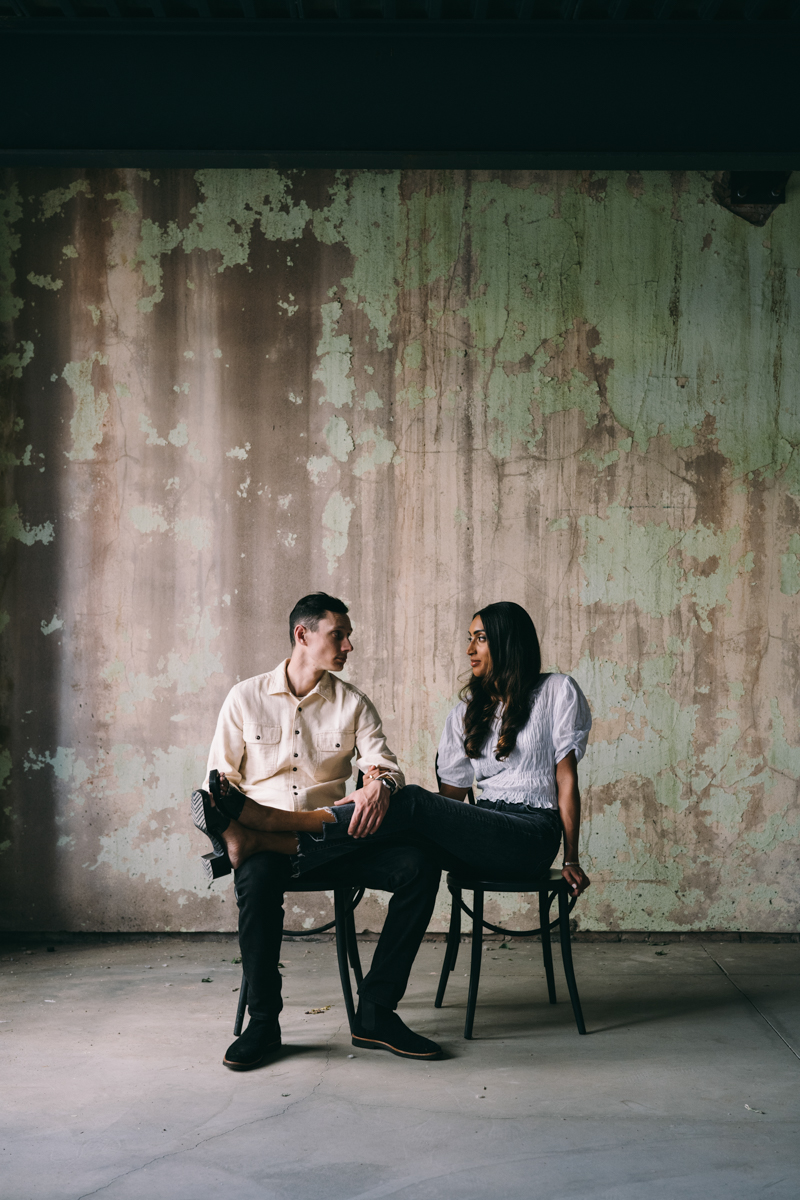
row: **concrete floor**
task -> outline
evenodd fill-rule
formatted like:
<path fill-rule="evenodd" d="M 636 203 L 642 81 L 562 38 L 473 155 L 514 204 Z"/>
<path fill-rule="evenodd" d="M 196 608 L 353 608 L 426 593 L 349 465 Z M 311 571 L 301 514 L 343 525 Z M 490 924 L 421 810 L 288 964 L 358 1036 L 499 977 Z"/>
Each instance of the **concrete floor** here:
<path fill-rule="evenodd" d="M 0 1189 L 5 1200 L 208 1200 L 219 1195 L 235 1200 L 511 1200 L 593 1198 L 597 1200 L 796 1199 L 800 1194 L 800 944 L 577 944 L 574 956 L 589 1036 L 578 1037 L 557 960 L 558 1006 L 548 1006 L 538 944 L 487 947 L 474 1042 L 462 1040 L 468 946 L 463 948 L 442 1011 L 431 1005 L 444 945 L 434 942 L 423 945 L 402 1014 L 414 1028 L 446 1045 L 448 1060 L 425 1065 L 351 1047 L 330 943 L 285 943 L 284 1051 L 275 1061 L 252 1073 L 234 1074 L 220 1065 L 232 1028 L 239 975 L 234 942 L 168 939 L 146 942 L 6 949 L 0 968 L 0 1045 L 5 1051 Z"/>

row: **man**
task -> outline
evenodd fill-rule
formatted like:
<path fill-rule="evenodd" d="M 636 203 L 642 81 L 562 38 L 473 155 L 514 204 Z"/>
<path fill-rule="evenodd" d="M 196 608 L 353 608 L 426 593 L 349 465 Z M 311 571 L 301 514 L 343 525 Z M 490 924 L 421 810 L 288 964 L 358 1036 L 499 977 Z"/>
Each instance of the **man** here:
<path fill-rule="evenodd" d="M 296 812 L 343 803 L 354 752 L 360 769 L 370 778 L 346 799 L 357 806 L 349 832 L 362 838 L 379 827 L 394 791 L 405 785 L 395 755 L 389 750 L 376 709 L 361 691 L 332 674 L 342 670 L 353 648 L 348 610 L 342 601 L 320 592 L 303 597 L 290 613 L 291 656 L 272 671 L 240 682 L 232 688 L 221 709 L 208 760 L 208 773 L 215 768 L 251 800 Z M 324 878 L 394 892 L 370 969 L 359 988 L 359 1004 L 351 1039 L 356 1046 L 389 1050 L 398 1056 L 428 1060 L 442 1056 L 439 1045 L 410 1031 L 394 1010 L 405 992 L 410 970 L 430 918 L 438 889 L 440 868 L 420 847 L 387 843 L 364 847 L 322 871 Z M 248 981 L 250 1021 L 246 1030 L 228 1049 L 222 1062 L 232 1070 L 248 1070 L 259 1065 L 280 1044 L 281 978 L 278 968 L 282 935 L 284 886 L 291 872 L 290 859 L 267 851 L 253 854 L 240 863 L 231 848 L 239 916 L 239 934 L 244 973 Z"/>

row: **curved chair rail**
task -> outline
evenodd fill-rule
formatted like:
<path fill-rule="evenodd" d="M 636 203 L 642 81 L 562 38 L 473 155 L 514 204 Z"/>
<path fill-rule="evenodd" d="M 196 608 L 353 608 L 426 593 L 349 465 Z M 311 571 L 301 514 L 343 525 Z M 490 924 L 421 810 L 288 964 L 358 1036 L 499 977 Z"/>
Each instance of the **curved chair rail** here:
<path fill-rule="evenodd" d="M 288 937 L 303 937 L 321 934 L 330 930 L 336 926 L 336 920 L 335 919 L 319 927 L 303 930 L 293 930 L 283 929 L 283 936 Z M 350 916 L 358 906 L 363 898 L 366 889 L 362 888 L 357 891 L 348 907 L 345 915 Z"/>
<path fill-rule="evenodd" d="M 492 924 L 485 920 L 481 921 L 483 928 L 505 936 L 516 937 L 532 937 L 541 934 L 542 928 L 541 926 L 528 930 L 512 930 Z M 464 901 L 462 897 L 457 897 L 461 908 L 474 922 L 474 913 Z M 548 893 L 547 908 L 549 910 L 558 892 L 554 890 Z M 548 929 L 555 930 L 559 927 L 560 917 L 556 917 L 553 921 L 549 922 Z M 568 911 L 572 911 L 577 901 L 577 897 L 572 897 L 569 902 Z M 447 885 L 451 895 L 455 899 L 453 888 L 448 881 Z"/>

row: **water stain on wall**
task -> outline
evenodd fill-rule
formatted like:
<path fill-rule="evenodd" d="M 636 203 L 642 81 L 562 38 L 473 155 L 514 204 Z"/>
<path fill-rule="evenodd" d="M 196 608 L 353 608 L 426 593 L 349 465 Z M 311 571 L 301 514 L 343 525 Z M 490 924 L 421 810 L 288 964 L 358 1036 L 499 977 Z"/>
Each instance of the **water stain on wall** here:
<path fill-rule="evenodd" d="M 6 171 L 0 196 L 0 292 L 5 568 L 0 629 L 7 748 L 0 759 L 7 926 L 16 929 L 218 929 L 236 925 L 230 882 L 205 889 L 195 862 L 202 840 L 188 824 L 186 798 L 201 778 L 218 707 L 234 680 L 272 667 L 288 652 L 285 622 L 294 599 L 322 587 L 351 603 L 356 647 L 347 675 L 375 699 L 409 779 L 432 785 L 434 749 L 465 664 L 463 632 L 476 607 L 504 597 L 525 604 L 539 627 L 546 667 L 573 673 L 589 696 L 596 723 L 581 773 L 585 810 L 582 856 L 594 883 L 576 911 L 584 929 L 797 929 L 800 748 L 796 597 L 800 590 L 800 371 L 796 333 L 800 208 L 791 194 L 764 230 L 743 223 L 713 202 L 713 179 L 699 173 L 484 172 L 70 171 Z M 327 899 L 292 896 L 290 922 L 310 927 L 329 912 Z M 493 916 L 526 924 L 529 897 L 498 897 Z M 386 898 L 372 895 L 359 910 L 363 927 L 378 927 Z"/>

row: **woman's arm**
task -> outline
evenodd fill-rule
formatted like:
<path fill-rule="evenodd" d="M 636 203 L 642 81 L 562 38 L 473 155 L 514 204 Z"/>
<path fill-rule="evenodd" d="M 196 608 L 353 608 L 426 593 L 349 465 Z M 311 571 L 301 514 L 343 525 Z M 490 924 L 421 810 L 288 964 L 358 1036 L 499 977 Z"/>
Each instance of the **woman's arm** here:
<path fill-rule="evenodd" d="M 463 801 L 468 796 L 469 788 L 461 788 L 444 783 L 440 783 L 439 788 L 439 794 L 448 798 L 452 798 L 459 801 Z"/>
<path fill-rule="evenodd" d="M 573 749 L 556 766 L 556 777 L 558 805 L 564 836 L 564 863 L 569 865 L 562 866 L 562 875 L 568 881 L 572 895 L 577 896 L 590 886 L 590 881 L 578 864 L 578 851 L 580 816 L 580 796 L 578 784 L 576 755 Z"/>

